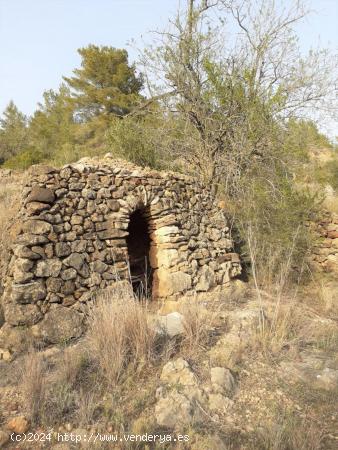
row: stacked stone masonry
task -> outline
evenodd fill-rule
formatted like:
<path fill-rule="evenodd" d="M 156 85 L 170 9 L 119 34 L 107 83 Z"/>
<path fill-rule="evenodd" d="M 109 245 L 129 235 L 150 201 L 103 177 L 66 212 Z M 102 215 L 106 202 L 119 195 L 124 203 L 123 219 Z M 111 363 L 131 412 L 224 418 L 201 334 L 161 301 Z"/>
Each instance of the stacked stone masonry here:
<path fill-rule="evenodd" d="M 150 244 L 149 259 L 152 271 L 152 295 L 154 299 L 177 299 L 181 296 L 216 290 L 229 284 L 231 278 L 238 276 L 241 270 L 238 256 L 233 250 L 233 244 L 223 211 L 217 206 L 208 189 L 194 179 L 183 175 L 140 168 L 107 156 L 102 160 L 85 158 L 76 163 L 57 169 L 45 166 L 32 166 L 29 175 L 29 180 L 23 190 L 23 198 L 19 216 L 20 230 L 12 249 L 12 255 L 6 276 L 4 293 L 1 301 L 4 317 L 2 334 L 7 334 L 16 327 L 32 327 L 35 334 L 44 333 L 47 341 L 57 340 L 55 328 L 59 319 L 68 320 L 70 328 L 80 330 L 86 303 L 92 298 L 92 293 L 109 287 L 119 280 L 129 279 L 129 265 L 127 241 L 129 220 L 133 211 L 140 210 L 147 221 Z M 48 333 L 48 327 L 54 329 Z"/>
<path fill-rule="evenodd" d="M 312 253 L 313 253 L 311 258 L 312 262 L 312 266 L 314 270 L 330 273 L 338 273 L 338 214 L 327 212 L 326 213 L 319 223 L 313 224 L 318 235 L 318 242 Z"/>

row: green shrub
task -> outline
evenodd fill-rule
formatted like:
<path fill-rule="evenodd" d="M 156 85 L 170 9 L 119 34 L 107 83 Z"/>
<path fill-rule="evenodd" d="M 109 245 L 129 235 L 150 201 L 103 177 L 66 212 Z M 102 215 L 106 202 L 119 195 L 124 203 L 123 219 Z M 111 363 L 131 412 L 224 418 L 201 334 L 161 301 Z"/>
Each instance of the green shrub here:
<path fill-rule="evenodd" d="M 3 167 L 7 168 L 12 169 L 24 170 L 31 166 L 31 165 L 40 163 L 44 161 L 45 159 L 44 155 L 40 151 L 29 149 L 18 154 L 14 156 L 9 159 L 4 163 Z"/>
<path fill-rule="evenodd" d="M 159 169 L 166 166 L 169 159 L 170 148 L 173 138 L 168 134 L 167 125 L 160 112 L 157 114 L 150 114 L 141 118 L 127 117 L 123 119 L 117 119 L 113 121 L 107 136 L 109 149 L 115 156 L 128 160 L 140 166 L 147 166 Z"/>

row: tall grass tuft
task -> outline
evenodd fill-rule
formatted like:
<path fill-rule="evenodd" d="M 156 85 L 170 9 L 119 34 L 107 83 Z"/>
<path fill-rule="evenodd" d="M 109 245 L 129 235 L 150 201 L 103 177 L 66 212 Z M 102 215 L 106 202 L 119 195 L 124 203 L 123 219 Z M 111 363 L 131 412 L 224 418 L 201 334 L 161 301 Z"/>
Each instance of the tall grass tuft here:
<path fill-rule="evenodd" d="M 155 327 L 151 325 L 146 309 L 134 298 L 128 286 L 123 290 L 105 293 L 99 297 L 89 311 L 88 320 L 88 331 L 86 341 L 87 349 L 94 360 L 97 364 L 108 385 L 114 385 L 119 382 L 126 367 L 130 365 L 137 366 L 145 362 L 149 362 L 153 358 L 156 347 L 156 334 Z"/>

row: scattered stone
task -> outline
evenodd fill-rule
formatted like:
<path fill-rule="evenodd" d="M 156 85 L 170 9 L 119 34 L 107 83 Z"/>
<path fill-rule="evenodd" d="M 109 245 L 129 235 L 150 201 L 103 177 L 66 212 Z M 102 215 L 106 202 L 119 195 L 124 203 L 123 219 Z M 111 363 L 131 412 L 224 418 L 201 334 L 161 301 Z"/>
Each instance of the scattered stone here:
<path fill-rule="evenodd" d="M 230 394 L 234 391 L 236 384 L 235 380 L 229 369 L 221 367 L 213 367 L 210 372 L 211 374 L 211 382 L 213 391 L 219 394 L 226 393 Z"/>
<path fill-rule="evenodd" d="M 160 328 L 159 331 L 162 332 L 171 338 L 178 336 L 183 334 L 185 330 L 184 325 L 184 316 L 178 312 L 173 312 L 164 316 L 160 316 L 158 320 L 158 324 Z"/>
<path fill-rule="evenodd" d="M 29 428 L 29 421 L 23 416 L 18 416 L 13 418 L 7 423 L 6 428 L 13 432 L 17 434 L 22 434 L 27 432 Z"/>
<path fill-rule="evenodd" d="M 0 348 L 0 360 L 2 360 L 8 362 L 12 360 L 12 356 L 9 350 L 8 349 L 4 349 Z"/>
<path fill-rule="evenodd" d="M 160 379 L 170 384 L 180 384 L 184 386 L 197 386 L 197 379 L 195 375 L 191 370 L 189 364 L 183 358 L 179 358 L 174 361 L 170 361 L 163 367 Z"/>
<path fill-rule="evenodd" d="M 316 384 L 326 390 L 336 390 L 338 387 L 338 370 L 331 369 L 326 367 L 316 377 L 317 378 L 317 382 Z"/>
<path fill-rule="evenodd" d="M 224 412 L 231 408 L 233 406 L 234 402 L 230 399 L 219 393 L 215 393 L 217 394 L 209 394 L 209 407 L 210 411 Z"/>
<path fill-rule="evenodd" d="M 186 398 L 183 394 L 173 391 L 167 396 L 169 397 L 162 398 L 158 401 L 155 407 L 155 413 L 157 424 L 166 428 L 173 429 L 179 426 L 189 425 L 193 421 L 194 415 L 194 410 L 190 400 Z"/>

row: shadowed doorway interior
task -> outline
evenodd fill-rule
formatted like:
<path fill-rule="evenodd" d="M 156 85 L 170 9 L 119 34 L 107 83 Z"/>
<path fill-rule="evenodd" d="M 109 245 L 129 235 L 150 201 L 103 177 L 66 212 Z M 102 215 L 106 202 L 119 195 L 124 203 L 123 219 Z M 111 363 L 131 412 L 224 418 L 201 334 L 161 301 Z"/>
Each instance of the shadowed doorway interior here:
<path fill-rule="evenodd" d="M 151 240 L 149 234 L 145 209 L 138 209 L 131 214 L 128 229 L 129 234 L 127 238 L 127 242 L 131 280 L 134 292 L 140 297 L 146 297 L 150 298 L 151 294 L 152 280 L 152 272 L 149 261 L 149 253 Z"/>

